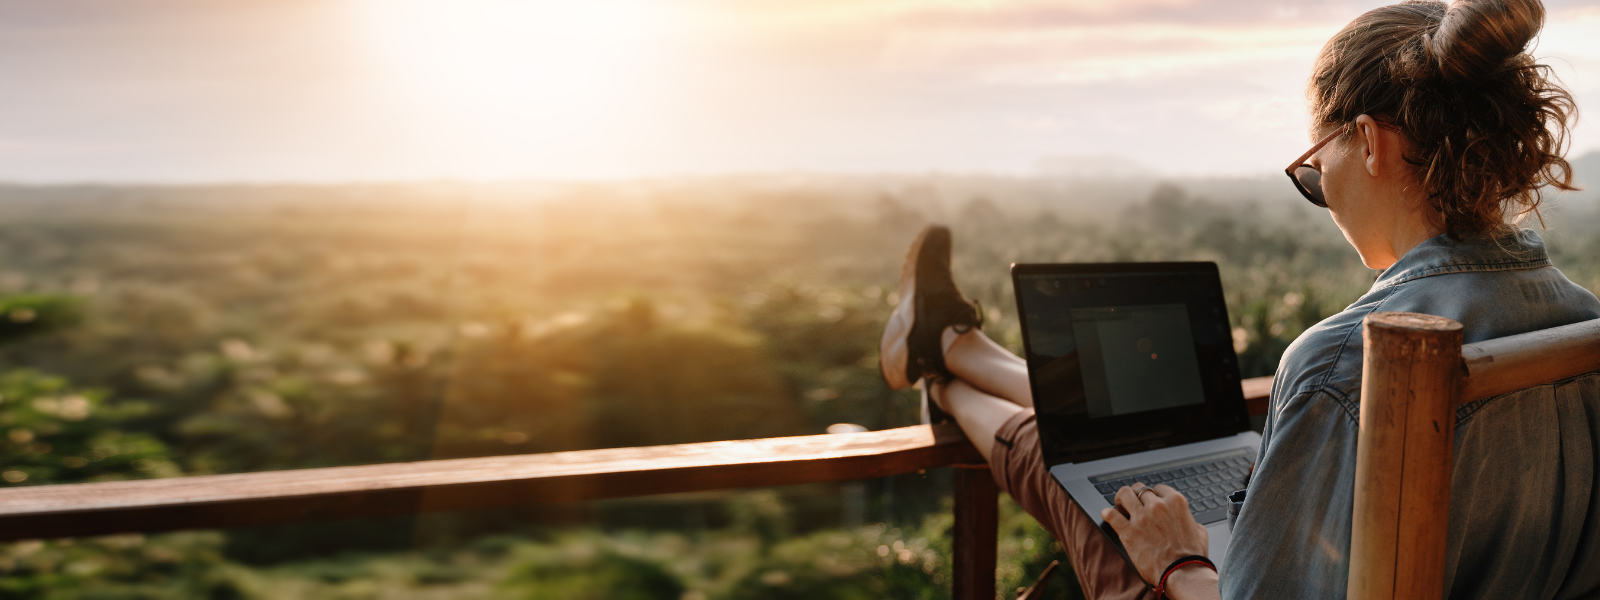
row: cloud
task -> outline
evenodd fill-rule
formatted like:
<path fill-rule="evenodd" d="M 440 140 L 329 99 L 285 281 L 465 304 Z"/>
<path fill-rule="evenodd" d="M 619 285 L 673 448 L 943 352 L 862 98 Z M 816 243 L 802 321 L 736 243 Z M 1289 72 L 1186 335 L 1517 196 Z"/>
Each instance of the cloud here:
<path fill-rule="evenodd" d="M 417 108 L 435 87 L 399 82 L 400 65 L 373 60 L 350 0 L 11 0 L 0 4 L 0 74 L 8 83 L 0 108 L 0 178 L 142 180 L 313 179 L 416 177 L 594 177 L 744 171 L 1030 170 L 1045 156 L 1130 156 L 1165 172 L 1189 174 L 1270 173 L 1305 148 L 1303 86 L 1317 50 L 1344 23 L 1383 2 L 1221 0 L 646 0 L 661 14 L 635 50 L 643 57 L 627 85 L 575 104 L 596 113 L 593 119 L 557 119 L 556 111 L 487 89 L 444 90 L 469 97 L 460 106 L 493 106 L 507 115 L 445 115 Z M 1540 47 L 1586 108 L 1600 89 L 1600 1 L 1556 0 Z M 604 62 L 578 52 L 548 52 L 519 63 L 562 66 L 571 74 Z M 1578 151 L 1600 147 L 1600 121 L 1589 119 L 1574 136 Z M 503 72 L 522 88 L 539 89 L 538 67 Z M 502 0 L 555 10 L 576 0 Z M 458 126 L 463 119 L 489 123 L 475 129 Z"/>
<path fill-rule="evenodd" d="M 1070 84 L 1122 79 L 1133 80 L 1164 77 L 1180 71 L 1233 69 L 1241 65 L 1253 67 L 1269 63 L 1308 63 L 1330 32 L 1330 27 L 1209 27 L 1194 25 L 1131 23 L 1127 24 L 1060 28 L 1025 33 L 1013 32 L 951 35 L 946 33 L 907 32 L 899 34 L 885 46 L 880 61 L 889 68 L 914 69 L 957 69 L 976 73 L 982 82 L 1010 84 Z"/>
<path fill-rule="evenodd" d="M 968 30 L 1036 30 L 1044 28 L 1114 25 L 1131 23 L 1242 26 L 1270 23 L 1321 22 L 1352 13 L 1352 4 L 1339 2 L 1243 0 L 1129 0 L 1113 2 L 1088 1 L 1072 2 L 1023 1 L 1003 2 L 917 3 L 904 6 L 896 18 L 897 22 L 915 26 Z"/>

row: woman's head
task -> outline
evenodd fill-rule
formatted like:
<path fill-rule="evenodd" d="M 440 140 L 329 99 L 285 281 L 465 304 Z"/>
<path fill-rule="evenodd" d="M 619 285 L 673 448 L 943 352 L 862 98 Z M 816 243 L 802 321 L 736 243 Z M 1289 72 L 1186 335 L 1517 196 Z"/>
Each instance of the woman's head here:
<path fill-rule="evenodd" d="M 1330 131 L 1345 124 L 1351 137 L 1362 132 L 1354 123 L 1365 114 L 1402 132 L 1401 154 L 1414 195 L 1453 238 L 1495 235 L 1509 223 L 1537 209 L 1543 185 L 1572 190 L 1568 163 L 1563 158 L 1569 121 L 1576 116 L 1574 102 L 1544 65 L 1537 64 L 1525 50 L 1544 24 L 1544 9 L 1539 0 L 1458 0 L 1452 4 L 1413 0 L 1373 10 L 1351 22 L 1322 48 L 1310 80 L 1308 92 L 1315 130 Z"/>

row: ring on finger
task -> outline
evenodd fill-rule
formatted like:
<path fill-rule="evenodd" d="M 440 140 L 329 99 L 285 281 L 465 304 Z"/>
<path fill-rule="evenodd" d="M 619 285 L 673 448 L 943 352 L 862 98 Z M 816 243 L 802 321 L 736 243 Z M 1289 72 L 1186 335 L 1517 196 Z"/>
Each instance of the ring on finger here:
<path fill-rule="evenodd" d="M 1140 500 L 1142 504 L 1142 494 L 1148 492 L 1153 492 L 1153 488 L 1141 487 L 1135 491 L 1136 495 L 1136 499 Z"/>

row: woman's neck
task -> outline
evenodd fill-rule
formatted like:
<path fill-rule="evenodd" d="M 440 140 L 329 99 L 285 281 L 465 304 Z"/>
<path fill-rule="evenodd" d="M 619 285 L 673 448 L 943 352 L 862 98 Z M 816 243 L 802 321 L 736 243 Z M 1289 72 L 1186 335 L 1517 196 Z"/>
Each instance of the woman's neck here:
<path fill-rule="evenodd" d="M 1412 213 L 1409 218 L 1396 219 L 1392 230 L 1386 236 L 1392 257 L 1383 268 L 1391 266 L 1411 250 L 1422 243 L 1447 232 L 1440 217 L 1431 209 L 1425 212 Z"/>

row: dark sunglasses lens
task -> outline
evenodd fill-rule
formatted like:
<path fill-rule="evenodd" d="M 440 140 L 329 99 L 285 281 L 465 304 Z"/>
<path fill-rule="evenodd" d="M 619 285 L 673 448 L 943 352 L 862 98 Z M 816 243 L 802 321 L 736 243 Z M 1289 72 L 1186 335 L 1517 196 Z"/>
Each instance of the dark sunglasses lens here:
<path fill-rule="evenodd" d="M 1308 199 L 1318 206 L 1327 207 L 1323 190 L 1320 183 L 1321 173 L 1317 170 L 1309 166 L 1301 166 L 1294 171 L 1295 178 L 1299 183 Z"/>

